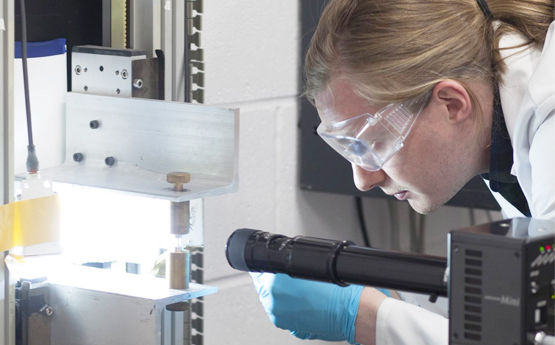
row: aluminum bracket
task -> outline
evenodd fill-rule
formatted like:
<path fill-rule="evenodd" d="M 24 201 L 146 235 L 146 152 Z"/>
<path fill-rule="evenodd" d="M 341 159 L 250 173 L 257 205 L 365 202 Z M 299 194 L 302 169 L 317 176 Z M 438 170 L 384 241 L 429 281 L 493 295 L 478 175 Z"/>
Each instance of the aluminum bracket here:
<path fill-rule="evenodd" d="M 239 127 L 238 110 L 193 104 L 145 99 L 112 97 L 68 92 L 66 107 L 66 151 L 63 165 L 40 171 L 42 177 L 59 182 L 113 190 L 131 194 L 179 202 L 237 191 L 238 173 L 238 134 Z M 191 180 L 182 192 L 173 191 L 171 184 L 166 182 L 166 174 L 174 171 L 191 173 Z M 25 177 L 20 173 L 19 178 Z"/>

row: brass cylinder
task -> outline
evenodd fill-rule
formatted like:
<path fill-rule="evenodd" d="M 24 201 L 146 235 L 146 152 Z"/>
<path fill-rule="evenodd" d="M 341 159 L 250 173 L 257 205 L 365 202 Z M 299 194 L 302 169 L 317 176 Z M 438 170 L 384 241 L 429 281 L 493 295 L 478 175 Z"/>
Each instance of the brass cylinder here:
<path fill-rule="evenodd" d="M 189 212 L 190 203 L 188 200 L 183 202 L 171 202 L 170 218 L 171 218 L 170 226 L 171 226 L 170 233 L 176 235 L 184 235 L 189 233 L 190 210 Z"/>
<path fill-rule="evenodd" d="M 184 250 L 182 251 L 170 252 L 169 263 L 169 284 L 171 289 L 186 289 L 189 287 L 190 265 L 190 254 L 189 250 Z"/>

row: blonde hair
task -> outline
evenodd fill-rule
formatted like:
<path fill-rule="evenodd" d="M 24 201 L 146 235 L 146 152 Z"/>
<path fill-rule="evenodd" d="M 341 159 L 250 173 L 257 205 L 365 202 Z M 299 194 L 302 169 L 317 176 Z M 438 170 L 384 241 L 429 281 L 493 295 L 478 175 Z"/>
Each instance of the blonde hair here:
<path fill-rule="evenodd" d="M 549 26 L 553 18 L 554 5 L 552 0 L 486 0 L 495 20 L 500 24 L 495 32 L 491 21 L 485 16 L 475 0 L 331 0 L 322 15 L 306 57 L 305 68 L 306 81 L 305 92 L 308 99 L 314 103 L 314 98 L 327 87 L 333 78 L 341 76 L 349 79 L 357 92 L 372 104 L 400 103 L 409 100 L 419 100 L 426 104 L 433 88 L 440 81 L 450 79 L 460 82 L 469 92 L 473 105 L 477 104 L 475 95 L 468 89 L 468 81 L 480 81 L 493 84 L 501 81 L 501 76 L 506 67 L 500 58 L 498 44 L 500 36 L 511 31 L 518 31 L 528 38 L 527 46 L 542 46 Z"/>

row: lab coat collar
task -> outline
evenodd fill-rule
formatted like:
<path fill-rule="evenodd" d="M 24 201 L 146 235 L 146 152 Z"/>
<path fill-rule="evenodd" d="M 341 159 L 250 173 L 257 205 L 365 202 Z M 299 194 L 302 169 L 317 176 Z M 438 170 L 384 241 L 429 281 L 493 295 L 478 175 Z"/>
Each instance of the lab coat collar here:
<path fill-rule="evenodd" d="M 529 206 L 516 177 L 510 173 L 513 165 L 513 150 L 511 142 L 500 101 L 499 93 L 496 93 L 493 118 L 491 141 L 490 171 L 486 174 L 482 174 L 482 178 L 489 180 L 489 184 L 492 191 L 498 192 L 508 201 L 526 216 L 530 216 L 530 211 Z"/>

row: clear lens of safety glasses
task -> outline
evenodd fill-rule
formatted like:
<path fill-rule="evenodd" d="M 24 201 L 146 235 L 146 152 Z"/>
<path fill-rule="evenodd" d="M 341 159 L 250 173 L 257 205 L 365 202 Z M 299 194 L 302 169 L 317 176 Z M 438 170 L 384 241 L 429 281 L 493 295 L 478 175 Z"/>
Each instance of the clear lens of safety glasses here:
<path fill-rule="evenodd" d="M 390 104 L 379 111 L 374 115 L 366 113 L 344 121 L 335 123 L 321 123 L 317 129 L 317 133 L 335 150 L 349 161 L 369 171 L 377 171 L 398 151 L 402 148 L 405 140 L 422 108 L 415 113 L 410 110 L 408 105 L 404 104 Z"/>

